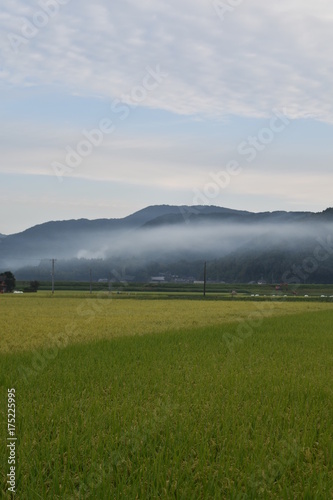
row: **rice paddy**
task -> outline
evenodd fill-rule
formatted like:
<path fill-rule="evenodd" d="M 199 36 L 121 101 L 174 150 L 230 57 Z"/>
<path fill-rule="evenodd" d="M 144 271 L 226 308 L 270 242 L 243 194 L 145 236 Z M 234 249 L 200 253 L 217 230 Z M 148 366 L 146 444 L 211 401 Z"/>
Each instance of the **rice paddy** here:
<path fill-rule="evenodd" d="M 16 426 L 17 442 L 16 491 L 19 499 L 52 498 L 58 499 L 177 498 L 182 499 L 333 498 L 333 388 L 333 307 L 331 303 L 245 302 L 231 301 L 113 300 L 80 294 L 63 294 L 52 297 L 46 294 L 0 297 L 2 323 L 0 348 L 1 416 L 1 438 L 0 455 L 3 472 L 0 487 L 3 497 L 7 495 L 6 405 L 7 389 L 15 386 L 17 402 Z"/>

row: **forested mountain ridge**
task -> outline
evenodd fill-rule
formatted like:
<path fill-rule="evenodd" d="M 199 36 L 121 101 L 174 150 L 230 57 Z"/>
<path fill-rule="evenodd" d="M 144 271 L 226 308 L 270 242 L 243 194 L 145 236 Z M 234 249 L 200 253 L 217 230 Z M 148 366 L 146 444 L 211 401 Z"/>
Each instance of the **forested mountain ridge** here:
<path fill-rule="evenodd" d="M 333 209 L 329 208 L 321 213 L 280 211 L 255 213 L 212 206 L 177 206 L 159 205 L 146 208 L 121 219 L 112 219 L 51 221 L 0 239 L 0 270 L 11 269 L 22 279 L 49 279 L 49 259 L 57 258 L 57 274 L 63 279 L 87 280 L 87 269 L 93 268 L 97 279 L 107 276 L 116 268 L 118 275 L 128 276 L 138 281 L 148 281 L 153 274 L 163 273 L 180 277 L 200 279 L 203 260 L 207 261 L 210 278 L 218 281 L 241 282 L 255 281 L 262 279 L 269 281 L 280 281 L 291 277 L 293 268 L 310 267 L 309 262 L 317 259 L 311 271 L 297 271 L 301 279 L 324 283 L 333 282 Z M 322 254 L 322 260 L 314 257 Z"/>

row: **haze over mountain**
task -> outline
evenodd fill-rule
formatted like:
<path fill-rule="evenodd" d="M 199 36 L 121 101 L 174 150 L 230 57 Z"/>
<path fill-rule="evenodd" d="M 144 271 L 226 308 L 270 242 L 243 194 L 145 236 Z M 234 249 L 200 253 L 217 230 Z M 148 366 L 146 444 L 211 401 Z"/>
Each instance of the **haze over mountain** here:
<path fill-rule="evenodd" d="M 22 232 L 0 238 L 0 272 L 11 268 L 19 279 L 49 279 L 50 271 L 49 259 L 57 259 L 57 277 L 63 279 L 86 280 L 89 268 L 93 269 L 95 278 L 109 277 L 113 274 L 113 279 L 130 275 L 132 280 L 147 281 L 151 275 L 162 272 L 184 277 L 200 278 L 202 271 L 202 261 L 207 260 L 211 279 L 227 281 L 246 281 L 263 279 L 275 281 L 298 279 L 311 282 L 333 282 L 333 208 L 318 213 L 306 212 L 286 212 L 282 211 L 254 213 L 213 206 L 177 206 L 160 205 L 148 207 L 122 219 L 111 219 L 54 221 L 35 226 Z"/>

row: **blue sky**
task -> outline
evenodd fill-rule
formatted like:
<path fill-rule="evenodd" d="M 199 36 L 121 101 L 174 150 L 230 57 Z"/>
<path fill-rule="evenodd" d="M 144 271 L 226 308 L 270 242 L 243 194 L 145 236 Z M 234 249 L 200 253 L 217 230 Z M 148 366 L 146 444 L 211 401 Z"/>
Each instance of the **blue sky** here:
<path fill-rule="evenodd" d="M 333 32 L 333 7 L 331 1 L 283 0 L 274 3 L 261 0 L 143 0 L 85 1 L 67 0 L 5 1 L 0 15 L 1 155 L 0 167 L 1 197 L 0 233 L 10 234 L 49 220 L 79 218 L 122 217 L 150 204 L 210 204 L 256 211 L 283 210 L 322 210 L 331 205 L 332 166 L 333 78 L 331 51 Z M 238 166 L 230 173 L 231 161 Z"/>

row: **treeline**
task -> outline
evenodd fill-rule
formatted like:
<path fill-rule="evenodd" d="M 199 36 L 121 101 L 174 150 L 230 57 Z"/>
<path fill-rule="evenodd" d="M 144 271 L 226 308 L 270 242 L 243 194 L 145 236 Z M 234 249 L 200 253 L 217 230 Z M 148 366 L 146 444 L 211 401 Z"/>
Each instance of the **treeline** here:
<path fill-rule="evenodd" d="M 274 252 L 250 253 L 247 255 L 240 255 L 230 256 L 208 263 L 207 267 L 209 275 L 213 279 L 229 282 L 247 283 L 253 281 L 263 280 L 269 283 L 276 283 L 285 282 L 297 284 L 297 283 L 318 284 L 333 284 L 333 255 L 329 256 L 324 261 L 318 260 L 312 253 L 300 252 Z"/>
<path fill-rule="evenodd" d="M 263 280 L 269 283 L 287 282 L 292 283 L 309 283 L 328 284 L 333 283 L 333 255 L 327 254 L 324 259 L 324 251 L 321 254 L 307 251 L 284 251 L 280 250 L 274 251 L 268 250 L 263 252 L 251 251 L 247 252 L 241 251 L 222 258 L 207 262 L 207 275 L 209 280 L 230 283 L 241 283 L 256 282 Z M 203 260 L 190 261 L 183 259 L 176 262 L 158 261 L 144 262 L 139 259 L 133 260 L 72 259 L 67 261 L 62 260 L 56 261 L 56 279 L 62 281 L 90 281 L 90 269 L 93 281 L 99 280 L 149 282 L 152 276 L 165 275 L 167 279 L 186 279 L 203 280 Z M 22 280 L 31 280 L 46 281 L 50 280 L 51 269 L 49 264 L 42 262 L 38 267 L 28 267 L 15 271 L 16 278 Z"/>

